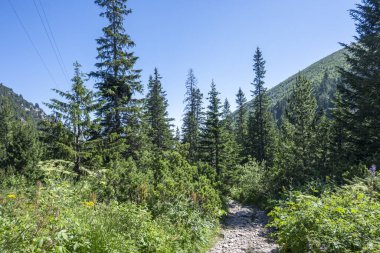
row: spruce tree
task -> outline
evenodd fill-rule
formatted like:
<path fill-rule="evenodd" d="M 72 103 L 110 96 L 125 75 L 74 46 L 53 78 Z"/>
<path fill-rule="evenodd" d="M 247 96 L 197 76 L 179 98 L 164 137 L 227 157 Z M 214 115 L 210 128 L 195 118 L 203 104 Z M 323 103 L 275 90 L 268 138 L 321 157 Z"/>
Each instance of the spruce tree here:
<path fill-rule="evenodd" d="M 342 83 L 338 88 L 341 95 L 341 112 L 338 119 L 342 124 L 343 130 L 346 134 L 344 142 L 349 160 L 348 162 L 352 164 L 356 164 L 362 161 L 366 162 L 368 165 L 380 162 L 380 130 L 379 126 L 380 118 L 380 39 L 380 2 L 377 0 L 362 0 L 362 4 L 358 4 L 356 9 L 349 12 L 356 23 L 357 36 L 355 36 L 355 43 L 344 45 L 347 51 L 346 59 L 349 65 L 349 69 L 340 69 L 342 77 Z"/>
<path fill-rule="evenodd" d="M 179 127 L 176 127 L 175 135 L 174 138 L 176 142 L 180 143 L 181 141 L 181 135 Z"/>
<path fill-rule="evenodd" d="M 108 20 L 109 24 L 103 28 L 103 36 L 97 40 L 98 48 L 97 62 L 95 65 L 98 70 L 90 74 L 97 80 L 96 87 L 99 91 L 99 103 L 100 107 L 97 111 L 97 115 L 100 119 L 101 129 L 101 133 L 104 143 L 105 151 L 107 161 L 111 156 L 116 157 L 121 155 L 126 156 L 135 155 L 138 151 L 142 144 L 140 139 L 141 129 L 140 125 L 141 121 L 141 106 L 142 100 L 136 97 L 137 94 L 142 92 L 142 86 L 139 79 L 141 70 L 137 70 L 134 66 L 138 58 L 134 54 L 131 50 L 135 45 L 125 30 L 124 21 L 126 17 L 132 11 L 126 7 L 127 0 L 96 0 L 95 3 L 105 10 L 100 15 Z"/>
<path fill-rule="evenodd" d="M 273 157 L 273 144 L 274 124 L 272 116 L 269 110 L 269 99 L 266 93 L 266 88 L 264 87 L 265 69 L 265 61 L 263 60 L 262 53 L 258 47 L 254 56 L 254 63 L 253 68 L 255 75 L 253 83 L 254 89 L 252 92 L 253 104 L 249 117 L 248 128 L 248 150 L 250 151 L 250 155 L 260 162 L 266 161 L 271 164 Z"/>
<path fill-rule="evenodd" d="M 74 138 L 70 130 L 66 128 L 62 121 L 55 115 L 51 115 L 39 123 L 38 128 L 40 132 L 39 138 L 41 143 L 43 144 L 42 153 L 42 160 L 48 160 L 55 159 L 64 160 L 68 161 L 73 160 L 71 149 L 67 150 L 66 146 L 70 146 Z"/>
<path fill-rule="evenodd" d="M 342 103 L 342 96 L 340 92 L 336 91 L 334 102 L 334 108 L 332 109 L 332 113 L 333 119 L 331 129 L 331 145 L 330 143 L 331 151 L 331 162 L 329 166 L 333 174 L 338 176 L 342 175 L 342 171 L 347 170 L 347 165 L 353 162 L 350 152 L 352 151 L 352 147 L 348 141 L 348 133 L 345 120 L 346 116 L 346 110 L 344 110 Z"/>
<path fill-rule="evenodd" d="M 315 163 L 314 168 L 316 176 L 324 178 L 327 176 L 334 176 L 334 171 L 331 169 L 333 161 L 331 160 L 336 159 L 332 155 L 332 149 L 331 145 L 332 141 L 332 121 L 328 118 L 326 113 L 323 111 L 321 116 L 316 119 L 315 126 L 315 136 L 313 145 L 315 157 Z"/>
<path fill-rule="evenodd" d="M 197 80 L 192 69 L 190 69 L 188 75 L 186 83 L 186 87 L 185 102 L 186 103 L 182 129 L 183 137 L 182 142 L 189 144 L 188 156 L 187 158 L 190 163 L 196 163 L 199 159 L 200 133 L 201 124 L 203 120 L 202 105 L 202 101 L 203 95 L 197 87 Z"/>
<path fill-rule="evenodd" d="M 224 102 L 223 107 L 222 114 L 223 124 L 222 124 L 227 131 L 233 135 L 234 133 L 233 124 L 233 120 L 231 111 L 230 107 L 231 108 L 230 104 L 227 98 L 226 98 Z"/>
<path fill-rule="evenodd" d="M 206 113 L 206 117 L 202 134 L 202 156 L 204 157 L 204 161 L 213 167 L 220 178 L 222 170 L 221 161 L 221 156 L 223 148 L 222 137 L 221 139 L 222 131 L 222 127 L 220 117 L 222 116 L 221 107 L 221 102 L 219 98 L 219 92 L 215 89 L 217 88 L 213 80 L 211 84 L 211 89 L 208 95 L 209 95 L 207 99 L 209 103 Z"/>
<path fill-rule="evenodd" d="M 315 136 L 316 136 L 315 129 L 317 102 L 313 94 L 311 83 L 304 77 L 299 75 L 297 78 L 288 102 L 281 128 L 281 135 L 279 155 L 277 159 L 277 164 L 284 175 L 283 179 L 292 184 L 302 184 L 306 180 L 316 175 L 315 166 L 316 157 L 314 144 Z"/>
<path fill-rule="evenodd" d="M 69 132 L 72 138 L 68 143 L 59 143 L 62 147 L 72 154 L 74 162 L 74 171 L 80 176 L 83 172 L 81 168 L 83 160 L 91 155 L 90 144 L 92 125 L 90 114 L 96 109 L 96 106 L 93 93 L 85 87 L 82 77 L 84 76 L 80 70 L 81 65 L 76 61 L 74 64 L 74 76 L 72 79 L 73 84 L 71 90 L 67 92 L 64 92 L 56 89 L 52 89 L 66 101 L 61 101 L 57 99 L 51 99 L 51 102 L 46 104 L 53 112 L 57 117 L 63 121 L 64 125 Z"/>
<path fill-rule="evenodd" d="M 233 119 L 232 114 L 230 108 L 230 104 L 226 98 L 223 106 L 221 126 L 221 138 L 222 148 L 220 156 L 220 163 L 223 169 L 224 167 L 223 176 L 223 182 L 225 186 L 233 186 L 233 179 L 236 175 L 234 170 L 239 162 L 239 147 L 236 140 L 235 130 L 233 124 Z"/>
<path fill-rule="evenodd" d="M 236 128 L 236 141 L 239 146 L 239 153 L 242 157 L 245 153 L 245 149 L 244 149 L 246 142 L 247 131 L 246 128 L 246 116 L 247 111 L 245 106 L 247 101 L 244 93 L 240 87 L 236 96 L 237 111 Z"/>
<path fill-rule="evenodd" d="M 171 148 L 173 139 L 172 133 L 170 128 L 172 119 L 168 117 L 167 106 L 168 108 L 168 102 L 166 98 L 166 93 L 162 87 L 161 80 L 162 78 L 158 72 L 157 68 L 155 67 L 153 77 L 149 76 L 148 92 L 146 96 L 145 103 L 145 118 L 149 126 L 148 136 L 156 149 L 159 150 L 167 150 Z"/>

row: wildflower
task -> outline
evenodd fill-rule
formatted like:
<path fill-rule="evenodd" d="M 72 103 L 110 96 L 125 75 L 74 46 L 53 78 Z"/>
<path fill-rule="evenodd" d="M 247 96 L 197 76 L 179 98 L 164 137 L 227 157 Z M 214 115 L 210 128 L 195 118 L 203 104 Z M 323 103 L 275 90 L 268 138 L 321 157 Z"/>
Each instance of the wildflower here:
<path fill-rule="evenodd" d="M 16 195 L 14 194 L 9 194 L 8 193 L 7 198 L 14 199 L 16 198 Z"/>
<path fill-rule="evenodd" d="M 372 164 L 374 165 L 370 165 L 372 166 L 367 170 L 373 175 L 371 176 L 375 176 L 376 172 L 376 165 Z"/>
<path fill-rule="evenodd" d="M 84 202 L 83 204 L 88 207 L 94 207 L 95 205 L 96 204 L 92 201 L 87 201 L 89 202 Z"/>

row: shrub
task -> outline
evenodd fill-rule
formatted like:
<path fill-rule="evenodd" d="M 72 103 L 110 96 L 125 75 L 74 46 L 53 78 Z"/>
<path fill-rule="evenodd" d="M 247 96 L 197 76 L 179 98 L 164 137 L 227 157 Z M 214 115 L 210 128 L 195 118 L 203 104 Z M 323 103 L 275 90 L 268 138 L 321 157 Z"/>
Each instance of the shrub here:
<path fill-rule="evenodd" d="M 253 160 L 251 160 L 243 165 L 238 165 L 236 169 L 235 183 L 231 190 L 232 198 L 244 202 L 250 202 L 257 203 L 266 198 L 268 193 L 267 188 L 268 180 L 265 166 L 260 164 Z"/>
<path fill-rule="evenodd" d="M 376 252 L 380 251 L 380 203 L 373 197 L 373 191 L 368 184 L 361 182 L 342 187 L 333 192 L 327 191 L 318 197 L 297 192 L 289 192 L 287 200 L 282 202 L 269 213 L 271 220 L 269 226 L 277 229 L 276 235 L 283 252 Z"/>
<path fill-rule="evenodd" d="M 147 208 L 131 203 L 119 203 L 113 200 L 106 204 L 97 202 L 95 194 L 89 194 L 89 188 L 85 181 L 75 187 L 66 181 L 45 185 L 39 184 L 35 187 L 24 189 L 3 189 L 0 194 L 0 252 L 201 252 L 208 246 L 207 242 L 217 228 L 217 220 L 209 219 L 186 202 L 182 203 L 174 203 L 165 209 L 166 213 L 160 213 L 155 219 Z"/>
<path fill-rule="evenodd" d="M 197 173 L 197 168 L 189 165 L 177 152 L 167 152 L 164 156 L 146 160 L 137 164 L 132 160 L 116 164 L 112 167 L 95 172 L 89 172 L 77 182 L 75 173 L 70 172 L 71 165 L 65 161 L 53 160 L 40 163 L 38 175 L 41 180 L 35 185 L 22 176 L 8 176 L 0 184 L 0 252 L 145 252 L 202 252 L 206 250 L 210 240 L 218 229 L 217 219 L 221 214 L 220 208 L 221 204 L 217 191 L 213 188 L 209 179 Z"/>

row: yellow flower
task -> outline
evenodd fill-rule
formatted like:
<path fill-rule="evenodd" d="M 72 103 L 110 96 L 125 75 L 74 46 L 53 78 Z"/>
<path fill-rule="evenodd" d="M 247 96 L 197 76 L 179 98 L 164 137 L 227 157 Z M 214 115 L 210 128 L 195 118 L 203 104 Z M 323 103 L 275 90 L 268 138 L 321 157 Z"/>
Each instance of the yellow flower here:
<path fill-rule="evenodd" d="M 11 199 L 15 199 L 16 197 L 16 195 L 14 194 L 8 194 L 7 197 Z"/>
<path fill-rule="evenodd" d="M 94 207 L 95 205 L 96 204 L 92 201 L 87 201 L 89 202 L 84 202 L 83 204 L 88 207 Z"/>

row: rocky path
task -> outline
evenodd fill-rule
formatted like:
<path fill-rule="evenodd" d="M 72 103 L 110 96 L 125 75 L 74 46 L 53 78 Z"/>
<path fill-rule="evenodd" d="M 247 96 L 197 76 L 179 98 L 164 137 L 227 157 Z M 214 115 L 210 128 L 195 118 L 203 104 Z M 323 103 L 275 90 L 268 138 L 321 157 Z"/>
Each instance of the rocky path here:
<path fill-rule="evenodd" d="M 278 252 L 278 247 L 274 242 L 267 238 L 267 229 L 264 227 L 267 221 L 267 217 L 265 212 L 259 210 L 249 206 L 242 206 L 238 203 L 232 200 L 230 203 L 229 213 L 224 223 L 219 239 L 209 253 L 236 253 L 245 252 L 256 253 Z"/>

